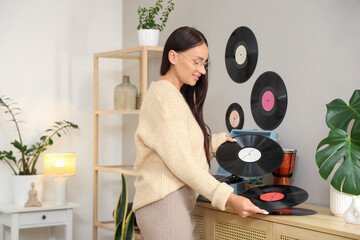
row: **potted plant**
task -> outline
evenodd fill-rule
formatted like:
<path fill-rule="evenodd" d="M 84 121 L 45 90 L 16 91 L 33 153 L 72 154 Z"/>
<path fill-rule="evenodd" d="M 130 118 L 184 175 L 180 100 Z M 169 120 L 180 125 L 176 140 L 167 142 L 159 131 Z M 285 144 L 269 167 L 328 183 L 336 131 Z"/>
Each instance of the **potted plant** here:
<path fill-rule="evenodd" d="M 342 216 L 344 212 L 349 206 L 351 202 L 352 196 L 356 196 L 360 195 L 360 90 L 356 89 L 351 97 L 348 106 L 342 99 L 336 99 L 327 104 L 326 123 L 330 130 L 328 135 L 325 139 L 321 140 L 317 147 L 315 158 L 321 177 L 326 180 L 330 177 L 331 181 L 330 192 L 330 209 L 333 214 L 337 216 Z M 345 199 L 346 203 L 338 203 L 338 199 Z M 336 193 L 345 193 L 344 196 L 337 196 Z"/>
<path fill-rule="evenodd" d="M 127 208 L 129 207 L 128 200 L 128 191 L 126 179 L 125 178 L 123 173 L 122 175 L 122 191 L 119 198 L 117 205 L 114 212 L 114 221 L 116 229 L 115 232 L 114 236 L 114 240 L 132 240 L 135 238 L 134 221 L 135 216 L 133 211 Z"/>
<path fill-rule="evenodd" d="M 139 44 L 142 46 L 158 46 L 159 35 L 160 31 L 162 31 L 168 19 L 170 12 L 174 10 L 174 5 L 173 0 L 168 0 L 166 7 L 163 6 L 163 0 L 157 0 L 154 6 L 148 8 L 139 6 L 138 10 L 137 10 L 139 18 L 139 23 L 137 28 L 138 30 L 138 34 Z M 158 17 L 161 11 L 162 9 L 162 14 Z"/>
<path fill-rule="evenodd" d="M 42 195 L 42 183 L 43 175 L 37 174 L 36 165 L 41 154 L 43 152 L 47 149 L 47 147 L 52 145 L 55 137 L 61 137 L 61 134 L 65 134 L 72 129 L 79 129 L 77 125 L 65 120 L 55 122 L 53 126 L 45 131 L 49 134 L 40 137 L 39 141 L 31 145 L 25 145 L 21 133 L 19 126 L 19 121 L 15 118 L 20 112 L 20 108 L 16 107 L 16 102 L 9 98 L 4 97 L 0 97 L 0 107 L 5 108 L 5 113 L 10 115 L 10 119 L 9 121 L 13 123 L 17 132 L 18 138 L 10 143 L 18 152 L 17 154 L 11 150 L 6 150 L 0 151 L 0 160 L 6 162 L 13 172 L 14 176 L 21 176 L 16 178 L 13 188 L 14 192 L 15 203 L 21 205 L 26 202 L 28 190 L 30 189 L 31 181 L 35 181 L 35 186 L 38 191 L 38 197 L 41 202 Z M 31 176 L 32 180 L 24 179 L 22 176 Z M 25 183 L 24 190 L 19 189 Z M 19 193 L 15 191 L 19 190 Z"/>

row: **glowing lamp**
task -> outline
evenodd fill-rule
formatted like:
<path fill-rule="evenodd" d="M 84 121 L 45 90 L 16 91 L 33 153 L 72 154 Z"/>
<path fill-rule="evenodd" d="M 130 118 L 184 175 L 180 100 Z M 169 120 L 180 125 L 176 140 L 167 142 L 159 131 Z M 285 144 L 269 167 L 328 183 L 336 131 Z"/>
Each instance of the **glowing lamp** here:
<path fill-rule="evenodd" d="M 44 154 L 44 174 L 47 176 L 57 176 L 54 180 L 54 205 L 67 205 L 67 180 L 66 176 L 76 175 L 75 153 L 52 153 L 50 154 Z"/>

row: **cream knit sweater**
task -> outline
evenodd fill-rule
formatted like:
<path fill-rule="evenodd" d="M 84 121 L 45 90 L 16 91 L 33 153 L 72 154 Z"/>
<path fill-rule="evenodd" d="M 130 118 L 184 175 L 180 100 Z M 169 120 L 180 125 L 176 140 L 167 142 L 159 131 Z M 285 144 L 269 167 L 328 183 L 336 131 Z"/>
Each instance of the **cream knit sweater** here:
<path fill-rule="evenodd" d="M 213 206 L 223 210 L 228 199 L 234 189 L 225 183 L 221 183 L 208 173 L 209 169 L 205 154 L 203 142 L 203 133 L 181 93 L 176 88 L 173 84 L 166 80 L 160 80 L 152 83 L 143 101 L 139 116 L 139 124 L 135 136 L 135 141 L 137 149 L 137 158 L 135 164 L 135 169 L 137 176 L 135 183 L 136 191 L 133 206 L 134 211 L 146 205 L 162 199 L 186 184 L 202 195 L 211 201 Z M 211 147 L 214 153 L 221 144 L 226 141 L 226 133 L 212 135 L 211 142 Z"/>

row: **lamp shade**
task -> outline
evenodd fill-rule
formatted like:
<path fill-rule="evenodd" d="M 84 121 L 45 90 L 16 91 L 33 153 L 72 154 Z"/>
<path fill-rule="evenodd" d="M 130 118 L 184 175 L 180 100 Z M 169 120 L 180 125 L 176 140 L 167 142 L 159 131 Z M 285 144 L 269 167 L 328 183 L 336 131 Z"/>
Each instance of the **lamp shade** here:
<path fill-rule="evenodd" d="M 45 154 L 44 157 L 44 174 L 48 176 L 67 176 L 74 175 L 76 174 L 75 153 L 52 153 L 50 154 Z"/>

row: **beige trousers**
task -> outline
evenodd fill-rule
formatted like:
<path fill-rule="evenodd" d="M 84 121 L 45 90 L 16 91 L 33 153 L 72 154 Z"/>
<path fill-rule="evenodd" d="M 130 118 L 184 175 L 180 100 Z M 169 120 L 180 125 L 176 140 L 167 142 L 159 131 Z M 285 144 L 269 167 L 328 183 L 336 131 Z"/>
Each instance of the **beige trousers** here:
<path fill-rule="evenodd" d="M 198 240 L 199 236 L 196 227 L 196 223 L 191 213 L 195 205 L 198 195 L 194 190 L 187 186 L 185 186 L 170 194 L 163 199 L 145 206 L 137 210 L 135 214 L 137 223 L 140 229 L 142 239 L 147 240 Z"/>

